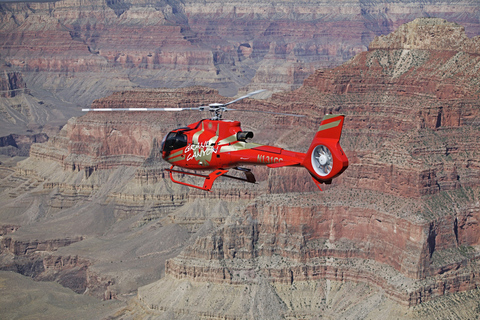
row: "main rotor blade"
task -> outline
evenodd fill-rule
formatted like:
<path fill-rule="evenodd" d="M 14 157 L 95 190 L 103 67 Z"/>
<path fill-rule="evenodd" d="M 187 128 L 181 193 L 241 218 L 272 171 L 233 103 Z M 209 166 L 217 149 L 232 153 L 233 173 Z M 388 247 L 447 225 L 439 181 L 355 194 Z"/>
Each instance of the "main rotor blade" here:
<path fill-rule="evenodd" d="M 246 112 L 261 113 L 270 114 L 281 115 L 297 117 L 305 117 L 305 115 L 294 114 L 286 113 L 275 112 L 256 110 L 247 110 L 235 109 L 225 108 L 224 111 L 233 111 Z"/>
<path fill-rule="evenodd" d="M 249 97 L 265 91 L 267 90 L 263 89 L 260 89 L 262 90 L 256 90 L 258 91 L 251 92 L 246 95 L 240 97 L 232 101 L 228 102 L 222 105 L 225 106 L 229 105 L 238 101 Z"/>
<path fill-rule="evenodd" d="M 101 108 L 87 109 L 83 109 L 81 110 L 86 112 L 89 111 L 174 111 L 195 110 L 201 110 L 200 108 L 196 107 L 194 108 Z"/>

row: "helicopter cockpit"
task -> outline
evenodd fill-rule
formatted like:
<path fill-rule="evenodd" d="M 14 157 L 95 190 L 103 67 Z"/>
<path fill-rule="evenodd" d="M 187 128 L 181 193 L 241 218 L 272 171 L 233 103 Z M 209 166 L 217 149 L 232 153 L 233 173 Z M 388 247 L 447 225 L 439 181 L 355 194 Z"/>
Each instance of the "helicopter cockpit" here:
<path fill-rule="evenodd" d="M 187 136 L 181 131 L 176 131 L 178 132 L 170 132 L 166 137 L 162 143 L 162 151 L 167 152 L 185 147 L 187 146 L 188 142 Z"/>

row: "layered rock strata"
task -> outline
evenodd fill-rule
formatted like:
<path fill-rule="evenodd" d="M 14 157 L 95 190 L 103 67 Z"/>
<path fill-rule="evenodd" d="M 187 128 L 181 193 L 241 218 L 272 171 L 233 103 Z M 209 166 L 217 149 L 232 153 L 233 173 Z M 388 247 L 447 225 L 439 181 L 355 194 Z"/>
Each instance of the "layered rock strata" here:
<path fill-rule="evenodd" d="M 330 70 L 320 70 L 306 80 L 303 87 L 293 93 L 273 96 L 271 101 L 314 115 L 319 112 L 347 114 L 341 143 L 350 160 L 350 166 L 333 187 L 320 195 L 271 196 L 257 201 L 242 214 L 227 221 L 223 227 L 208 236 L 199 239 L 179 256 L 167 262 L 167 274 L 178 279 L 236 284 L 253 283 L 259 277 L 286 284 L 325 278 L 340 281 L 366 281 L 380 286 L 395 300 L 409 306 L 452 292 L 475 289 L 479 284 L 478 222 L 480 218 L 478 158 L 478 132 L 475 120 L 480 112 L 479 97 L 479 79 L 478 38 L 466 38 L 463 27 L 440 19 L 419 19 L 405 25 L 389 36 L 377 38 L 369 51 L 358 55 L 346 64 Z M 270 183 L 270 192 L 291 192 L 290 183 Z M 431 50 L 425 48 L 423 40 L 426 35 L 430 38 Z"/>
<path fill-rule="evenodd" d="M 115 299 L 115 294 L 110 289 L 115 283 L 114 277 L 106 277 L 94 272 L 90 266 L 93 264 L 91 260 L 75 256 L 55 254 L 58 249 L 83 240 L 83 237 L 41 240 L 15 240 L 10 237 L 5 237 L 1 242 L 0 260 L 1 264 L 0 269 L 4 271 L 12 271 L 29 277 L 38 281 L 55 281 L 79 294 L 89 293 L 89 295 L 94 296 L 99 299 L 106 300 Z"/>
<path fill-rule="evenodd" d="M 20 93 L 27 93 L 28 91 L 27 87 L 20 72 L 15 72 L 4 70 L 3 73 L 3 77 L 0 78 L 0 97 L 10 98 L 14 97 Z"/>
<path fill-rule="evenodd" d="M 55 136 L 45 143 L 34 144 L 29 158 L 15 167 L 0 167 L 0 197 L 5 205 L 1 213 L 2 247 L 0 269 L 14 271 L 39 280 L 55 281 L 79 293 L 86 293 L 102 299 L 122 299 L 140 286 L 157 279 L 164 269 L 165 260 L 178 254 L 190 236 L 194 235 L 208 219 L 215 225 L 222 224 L 232 209 L 255 197 L 260 188 L 249 189 L 239 182 L 233 186 L 223 183 L 224 188 L 208 194 L 170 183 L 159 157 L 159 142 L 173 125 L 184 125 L 185 118 L 178 114 L 163 115 L 159 113 L 152 118 L 151 113 L 111 114 L 92 113 L 72 120 Z M 228 101 L 214 90 L 196 87 L 178 91 L 167 89 L 120 92 L 110 97 L 96 101 L 93 106 L 100 108 L 114 105 L 151 107 L 160 105 L 173 107 L 205 105 L 212 101 Z M 58 246 L 47 245 L 62 240 L 66 243 Z M 194 113 L 186 118 L 198 120 L 198 114 Z M 125 246 L 133 248 L 125 253 Z M 157 238 L 170 237 L 159 242 Z M 129 275 L 135 269 L 135 276 Z M 205 199 L 200 204 L 197 199 Z M 99 238 L 102 244 L 97 246 Z"/>
<path fill-rule="evenodd" d="M 461 1 L 454 4 L 441 0 L 430 1 L 427 5 L 422 2 L 346 1 L 339 3 L 323 0 L 300 2 L 279 1 L 275 5 L 262 1 L 209 1 L 207 5 L 202 1 L 177 1 L 152 3 L 147 1 L 114 2 L 101 0 L 67 1 L 2 4 L 0 41 L 3 61 L 32 75 L 30 81 L 32 85 L 59 91 L 58 85 L 68 92 L 68 85 L 51 79 L 51 72 L 66 75 L 64 82 L 73 77 L 77 80 L 74 85 L 93 92 L 82 73 L 87 72 L 106 90 L 111 90 L 98 73 L 107 73 L 121 86 L 126 78 L 139 86 L 182 86 L 201 84 L 221 88 L 223 93 L 233 95 L 239 88 L 260 86 L 273 90 L 298 88 L 306 77 L 320 67 L 339 65 L 361 51 L 365 51 L 370 41 L 376 36 L 388 33 L 414 18 L 433 16 L 449 19 L 467 26 L 469 36 L 478 35 L 480 31 L 478 6 L 470 1 Z M 70 101 L 76 101 L 84 94 L 79 90 Z M 44 76 L 37 77 L 36 72 L 42 72 Z"/>
<path fill-rule="evenodd" d="M 81 116 L 80 108 L 89 106 L 94 99 L 106 96 L 113 92 L 141 87 L 168 87 L 173 88 L 202 85 L 218 89 L 221 95 L 232 96 L 239 92 L 252 91 L 260 88 L 269 89 L 268 93 L 299 88 L 305 78 L 319 68 L 337 66 L 368 48 L 369 43 L 375 36 L 388 34 L 404 23 L 419 17 L 442 17 L 466 26 L 468 36 L 480 35 L 479 10 L 475 2 L 459 0 L 453 4 L 443 0 L 430 1 L 427 5 L 421 1 L 364 1 L 350 0 L 337 3 L 326 0 L 302 2 L 279 1 L 273 6 L 268 2 L 202 1 L 171 1 L 167 2 L 90 0 L 86 1 L 65 0 L 65 1 L 16 2 L 2 3 L 0 13 L 0 65 L 7 75 L 0 85 L 1 95 L 10 97 L 0 100 L 0 112 L 6 116 L 0 119 L 0 137 L 11 134 L 42 133 L 45 125 L 56 127 L 64 125 L 69 118 Z"/>
<path fill-rule="evenodd" d="M 320 194 L 303 168 L 253 168 L 259 184 L 247 187 L 240 182 L 219 181 L 212 193 L 191 190 L 171 183 L 166 177 L 159 156 L 158 143 L 169 130 L 198 120 L 199 114 L 93 113 L 70 120 L 59 135 L 32 147 L 30 157 L 16 168 L 2 173 L 2 196 L 11 198 L 2 214 L 5 232 L 4 241 L 50 240 L 56 234 L 81 236 L 85 239 L 60 248 L 48 259 L 50 265 L 74 256 L 96 262 L 86 268 L 103 279 L 97 287 L 102 297 L 121 297 L 144 284 L 153 283 L 139 290 L 136 309 L 169 317 L 172 313 L 236 317 L 228 309 L 212 314 L 200 304 L 190 303 L 199 288 L 208 288 L 214 300 L 216 290 L 233 294 L 243 291 L 248 302 L 251 297 L 268 296 L 268 305 L 280 305 L 278 317 L 322 314 L 323 301 L 311 309 L 292 301 L 296 288 L 328 288 L 330 281 L 350 286 L 352 282 L 369 283 L 370 288 L 360 285 L 362 293 L 384 291 L 387 297 L 404 306 L 411 306 L 457 292 L 474 289 L 478 286 L 480 169 L 478 162 L 479 71 L 478 38 L 466 38 L 463 27 L 440 19 L 420 19 L 399 28 L 395 33 L 375 39 L 370 48 L 338 68 L 317 70 L 297 91 L 274 95 L 268 100 L 243 100 L 241 108 L 282 112 L 295 110 L 308 116 L 304 118 L 274 117 L 257 117 L 247 113 L 230 113 L 229 117 L 243 121 L 243 130 L 255 131 L 255 142 L 277 145 L 297 151 L 306 150 L 323 115 L 327 113 L 344 113 L 346 117 L 341 144 L 351 162 L 348 170 Z M 93 107 L 188 107 L 228 101 L 214 90 L 196 87 L 176 91 L 168 89 L 124 91 L 94 102 Z M 184 289 L 180 296 L 166 297 L 159 288 L 172 286 Z M 422 44 L 426 36 L 430 37 L 431 50 Z M 131 282 L 133 267 L 140 275 L 134 277 L 137 284 Z M 39 234 L 37 230 L 49 230 L 49 237 Z M 237 309 L 256 313 L 257 307 Z M 154 283 L 163 271 L 166 277 Z"/>

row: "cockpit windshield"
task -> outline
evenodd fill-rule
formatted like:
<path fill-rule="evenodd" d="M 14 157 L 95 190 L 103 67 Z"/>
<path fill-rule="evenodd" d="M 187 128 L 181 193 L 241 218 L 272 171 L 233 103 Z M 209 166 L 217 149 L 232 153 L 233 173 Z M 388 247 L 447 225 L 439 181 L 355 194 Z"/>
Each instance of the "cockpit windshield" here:
<path fill-rule="evenodd" d="M 187 136 L 181 132 L 170 132 L 167 136 L 163 144 L 163 146 L 162 150 L 167 152 L 185 147 L 188 143 L 187 138 Z"/>

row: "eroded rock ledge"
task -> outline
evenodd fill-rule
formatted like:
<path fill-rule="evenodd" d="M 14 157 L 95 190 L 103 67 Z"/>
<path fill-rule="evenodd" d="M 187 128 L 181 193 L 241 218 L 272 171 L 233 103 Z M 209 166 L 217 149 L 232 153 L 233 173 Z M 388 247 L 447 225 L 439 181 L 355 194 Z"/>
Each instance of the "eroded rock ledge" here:
<path fill-rule="evenodd" d="M 251 187 L 235 182 L 219 182 L 213 194 L 188 190 L 167 181 L 159 156 L 158 143 L 169 130 L 198 120 L 199 115 L 90 114 L 71 120 L 57 136 L 45 143 L 33 145 L 30 158 L 20 163 L 17 168 L 2 171 L 3 182 L 12 184 L 1 195 L 13 199 L 5 209 L 15 213 L 18 207 L 27 208 L 24 214 L 4 226 L 4 239 L 33 241 L 30 231 L 35 230 L 34 218 L 43 221 L 42 227 L 52 230 L 45 216 L 65 215 L 65 219 L 52 219 L 60 226 L 66 220 L 75 224 L 75 235 L 91 237 L 59 249 L 61 260 L 76 256 L 68 248 L 78 246 L 88 254 L 87 242 L 122 221 L 122 230 L 132 230 L 136 242 L 121 244 L 142 247 L 138 252 L 133 248 L 119 279 L 125 283 L 131 268 L 160 252 L 166 253 L 154 264 L 158 275 L 165 269 L 166 278 L 139 290 L 138 299 L 140 306 L 148 311 L 189 312 L 190 288 L 217 284 L 229 292 L 248 290 L 261 283 L 249 297 L 266 292 L 273 297 L 279 292 L 271 287 L 309 285 L 311 281 L 332 281 L 369 283 L 403 305 L 410 306 L 450 293 L 478 287 L 479 271 L 480 171 L 478 118 L 480 113 L 479 96 L 479 56 L 464 48 L 390 48 L 387 39 L 386 44 L 360 54 L 339 68 L 316 71 L 297 91 L 273 95 L 268 101 L 244 100 L 241 106 L 258 110 L 298 112 L 308 116 L 300 119 L 256 117 L 244 113 L 231 116 L 242 121 L 245 129 L 255 131 L 257 142 L 303 151 L 307 148 L 321 118 L 327 113 L 345 113 L 347 118 L 341 143 L 350 160 L 350 168 L 321 194 L 316 190 L 307 173 L 300 168 L 283 168 L 276 170 L 253 168 L 260 183 Z M 94 107 L 115 107 L 194 106 L 226 101 L 215 90 L 195 87 L 175 91 L 168 89 L 124 91 L 94 102 Z M 460 27 L 435 19 L 428 22 L 415 21 L 390 37 L 404 39 L 403 33 L 414 34 L 417 28 L 436 37 L 450 36 L 446 28 L 458 36 Z M 158 289 L 163 284 L 173 285 L 185 283 L 184 309 L 170 305 Z M 181 235 L 179 242 L 167 242 L 151 253 L 142 244 L 156 245 L 166 235 Z M 91 265 L 107 282 L 111 258 Z M 122 290 L 120 281 L 106 288 L 99 284 L 103 297 L 113 297 Z M 58 262 L 53 253 L 48 265 L 70 266 L 70 261 Z M 123 250 L 113 245 L 112 255 L 121 255 Z M 470 48 L 475 48 L 479 38 L 472 38 Z M 281 302 L 286 313 L 294 312 Z M 123 239 L 112 237 L 115 245 Z"/>
<path fill-rule="evenodd" d="M 477 288 L 480 269 L 479 234 L 480 200 L 477 159 L 478 133 L 474 118 L 480 112 L 479 97 L 479 77 L 478 38 L 468 39 L 468 46 L 456 46 L 452 37 L 464 37 L 463 28 L 440 19 L 420 19 L 406 25 L 384 39 L 377 39 L 369 51 L 358 55 L 346 64 L 330 70 L 320 70 L 306 80 L 303 87 L 293 93 L 272 96 L 271 102 L 287 104 L 313 116 L 316 111 L 347 113 L 342 143 L 351 162 L 348 171 L 338 180 L 342 183 L 318 195 L 306 194 L 285 194 L 260 197 L 241 214 L 227 220 L 223 226 L 207 236 L 201 237 L 178 256 L 166 262 L 166 272 L 171 278 L 187 281 L 239 285 L 256 283 L 260 277 L 276 283 L 292 285 L 324 278 L 337 281 L 360 281 L 376 285 L 401 304 L 413 306 L 446 294 Z M 427 33 L 437 45 L 430 50 L 421 46 L 411 47 L 406 52 L 402 41 L 417 43 L 412 38 L 422 38 Z M 289 184 L 278 181 L 270 189 L 286 191 Z M 139 298 L 155 303 L 140 292 Z M 282 179 L 288 179 L 289 173 L 283 171 Z M 397 45 L 387 39 L 400 39 Z M 165 306 L 159 297 L 158 303 Z"/>

